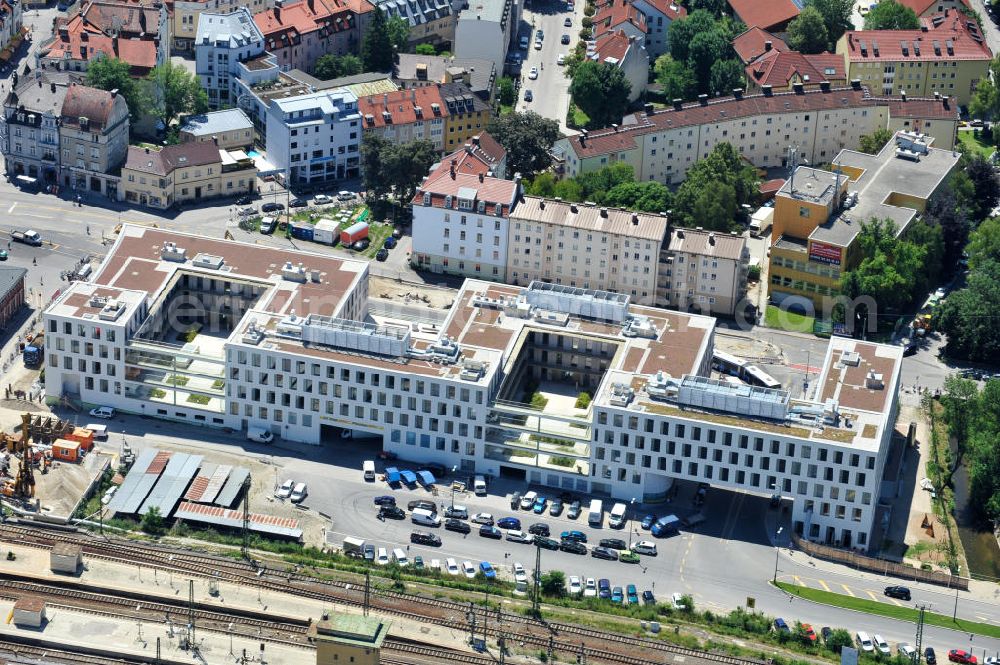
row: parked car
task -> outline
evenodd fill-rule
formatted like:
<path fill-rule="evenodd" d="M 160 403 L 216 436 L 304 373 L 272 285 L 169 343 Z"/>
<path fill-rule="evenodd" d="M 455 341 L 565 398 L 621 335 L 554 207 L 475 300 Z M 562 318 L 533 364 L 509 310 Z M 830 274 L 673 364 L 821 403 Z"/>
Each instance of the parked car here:
<path fill-rule="evenodd" d="M 519 530 L 509 530 L 506 534 L 506 540 L 512 542 L 530 544 L 534 541 L 534 536 Z"/>
<path fill-rule="evenodd" d="M 634 584 L 630 584 L 626 586 L 626 599 L 630 605 L 634 604 L 638 604 L 639 600 L 636 586 Z"/>
<path fill-rule="evenodd" d="M 477 572 L 477 567 L 470 561 L 462 561 L 461 567 L 463 572 L 466 577 L 471 579 L 475 577 Z"/>
<path fill-rule="evenodd" d="M 537 497 L 537 493 L 533 491 L 527 491 L 520 499 L 520 508 L 524 510 L 528 510 L 532 508 Z"/>
<path fill-rule="evenodd" d="M 290 200 L 288 204 L 289 208 L 307 207 L 308 203 L 308 200 L 303 198 L 296 197 Z"/>
<path fill-rule="evenodd" d="M 609 579 L 603 578 L 598 581 L 598 597 L 606 600 L 611 598 L 611 589 Z"/>
<path fill-rule="evenodd" d="M 572 20 L 569 16 L 564 19 L 564 27 L 571 27 L 572 25 Z"/>
<path fill-rule="evenodd" d="M 597 597 L 597 584 L 595 578 L 588 577 L 584 584 L 583 597 Z"/>
<path fill-rule="evenodd" d="M 397 239 L 389 235 L 383 242 L 383 248 L 390 250 L 395 248 L 398 243 Z M 443 473 L 439 475 L 445 475 Z"/>
<path fill-rule="evenodd" d="M 307 496 L 308 492 L 306 483 L 298 483 L 293 489 L 288 499 L 293 503 L 301 503 Z"/>
<path fill-rule="evenodd" d="M 543 536 L 548 537 L 550 534 L 550 529 L 548 525 L 544 523 L 539 522 L 531 525 L 528 530 L 530 533 L 536 536 Z"/>
<path fill-rule="evenodd" d="M 904 586 L 897 585 L 893 586 L 889 586 L 884 589 L 884 594 L 889 597 L 909 601 L 911 600 L 911 593 L 909 588 Z"/>
<path fill-rule="evenodd" d="M 570 38 L 569 34 L 563 34 L 561 37 L 561 44 L 567 45 L 570 44 Z"/>
<path fill-rule="evenodd" d="M 581 512 L 581 502 L 578 500 L 574 500 L 571 504 L 567 512 L 567 518 L 574 520 L 578 518 Z"/>
<path fill-rule="evenodd" d="M 412 543 L 437 547 L 441 545 L 441 539 L 437 535 L 426 532 L 420 532 L 416 531 L 411 533 L 410 539 Z"/>
<path fill-rule="evenodd" d="M 924 651 L 924 659 L 927 665 L 936 665 L 936 653 L 932 647 L 926 647 Z"/>
<path fill-rule="evenodd" d="M 555 499 L 552 503 L 549 508 L 549 515 L 555 517 L 561 515 L 564 508 L 564 502 L 560 499 Z"/>
<path fill-rule="evenodd" d="M 951 649 L 948 654 L 948 660 L 952 662 L 959 663 L 963 665 L 976 665 L 978 662 L 978 658 L 968 651 L 961 649 Z"/>
<path fill-rule="evenodd" d="M 423 509 L 432 512 L 437 512 L 437 506 L 433 502 L 425 500 L 413 500 L 407 503 L 407 510 Z"/>
<path fill-rule="evenodd" d="M 457 562 L 454 558 L 448 558 L 445 564 L 446 568 L 446 572 L 451 575 L 460 575 L 460 569 Z"/>
<path fill-rule="evenodd" d="M 617 604 L 622 604 L 624 599 L 624 595 L 622 587 L 618 586 L 615 586 L 612 591 L 611 596 L 611 602 Z"/>
<path fill-rule="evenodd" d="M 244 206 L 250 204 L 253 200 L 253 195 L 247 194 L 238 197 L 235 202 L 236 206 Z"/>
<path fill-rule="evenodd" d="M 619 553 L 619 561 L 625 563 L 639 563 L 641 557 L 636 553 L 629 550 L 624 550 Z"/>
<path fill-rule="evenodd" d="M 320 194 L 315 196 L 313 200 L 315 205 L 328 205 L 333 203 L 334 199 L 326 194 Z"/>
<path fill-rule="evenodd" d="M 562 540 L 568 540 L 583 543 L 587 543 L 587 535 L 580 531 L 576 530 L 569 530 L 561 532 L 560 536 Z"/>
<path fill-rule="evenodd" d="M 494 519 L 492 515 L 484 512 L 474 514 L 471 520 L 474 523 L 484 525 L 488 525 L 492 526 L 494 523 Z"/>
<path fill-rule="evenodd" d="M 446 519 L 444 526 L 444 530 L 466 534 L 470 533 L 471 529 L 470 525 L 457 519 Z"/>
<path fill-rule="evenodd" d="M 651 541 L 646 541 L 644 540 L 633 543 L 631 547 L 631 550 L 636 553 L 651 556 L 657 556 L 657 548 L 655 543 Z"/>
<path fill-rule="evenodd" d="M 655 605 L 656 601 L 653 592 L 650 590 L 644 590 L 642 594 L 642 599 L 644 604 L 651 605 Z"/>
<path fill-rule="evenodd" d="M 284 204 L 279 203 L 275 202 L 266 203 L 261 206 L 261 211 L 266 213 L 269 212 L 275 212 L 284 210 Z"/>
<path fill-rule="evenodd" d="M 592 557 L 605 560 L 617 560 L 619 557 L 618 551 L 605 547 L 600 546 L 592 548 L 591 553 Z"/>
<path fill-rule="evenodd" d="M 517 510 L 520 506 L 520 502 L 522 497 L 519 492 L 515 492 L 511 495 L 510 504 L 511 510 Z"/>
<path fill-rule="evenodd" d="M 578 595 L 582 594 L 583 590 L 582 582 L 580 577 L 574 575 L 569 577 L 568 586 L 568 591 L 570 595 Z"/>
<path fill-rule="evenodd" d="M 911 661 L 916 654 L 916 649 L 906 642 L 897 644 L 897 654 Z M 988 662 L 991 659 L 984 659 L 984 665 L 994 665 Z"/>
<path fill-rule="evenodd" d="M 479 536 L 494 539 L 502 539 L 503 535 L 499 528 L 489 524 L 484 524 L 480 527 Z"/>
<path fill-rule="evenodd" d="M 414 568 L 419 569 L 424 569 L 424 562 L 421 555 L 417 555 L 413 557 L 413 562 Z"/>
<path fill-rule="evenodd" d="M 401 520 L 405 518 L 405 511 L 397 506 L 381 506 L 379 512 L 379 516 L 383 518 L 394 519 Z"/>
<path fill-rule="evenodd" d="M 520 583 L 527 583 L 527 576 L 526 571 L 524 567 L 521 563 L 515 562 L 513 565 L 513 571 L 515 582 Z"/>
<path fill-rule="evenodd" d="M 681 611 L 686 609 L 686 604 L 682 593 L 674 592 L 671 596 L 671 607 L 675 610 Z M 785 625 L 784 620 L 779 618 L 775 620 L 775 624 L 777 627 L 779 620 L 783 626 L 784 624 L 787 630 L 787 625 Z"/>
<path fill-rule="evenodd" d="M 532 67 L 529 69 L 528 78 L 531 80 L 536 80 L 538 77 L 538 70 L 536 67 Z"/>
<path fill-rule="evenodd" d="M 526 89 L 524 93 L 524 101 L 527 102 L 532 102 L 533 100 L 533 93 L 531 89 Z"/>
<path fill-rule="evenodd" d="M 296 483 L 291 479 L 285 480 L 274 494 L 278 498 L 285 499 L 289 498 Z"/>
<path fill-rule="evenodd" d="M 491 564 L 486 561 L 482 561 L 479 566 L 480 570 L 486 579 L 491 580 L 496 579 L 496 572 Z"/>
<path fill-rule="evenodd" d="M 519 530 L 521 526 L 520 519 L 513 517 L 505 517 L 498 520 L 496 524 L 499 528 L 506 529 Z"/>
<path fill-rule="evenodd" d="M 623 550 L 627 549 L 627 545 L 624 540 L 616 538 L 607 538 L 599 540 L 599 546 L 615 550 Z"/>
<path fill-rule="evenodd" d="M 390 495 L 382 495 L 374 498 L 374 504 L 381 506 L 396 506 L 396 501 L 394 497 Z"/>
<path fill-rule="evenodd" d="M 832 634 L 832 630 L 829 626 L 825 626 L 821 628 L 821 634 L 825 644 L 829 639 Z"/>
<path fill-rule="evenodd" d="M 811 644 L 816 644 L 818 637 L 815 631 L 811 625 L 807 623 L 802 623 L 802 629 L 804 634 Z"/>
<path fill-rule="evenodd" d="M 89 411 L 90 416 L 103 419 L 110 419 L 115 417 L 116 411 L 114 408 L 106 406 L 100 406 Z"/>
<path fill-rule="evenodd" d="M 534 541 L 536 545 L 545 549 L 554 550 L 560 549 L 560 542 L 551 538 L 540 536 L 536 536 Z"/>
<path fill-rule="evenodd" d="M 559 54 L 557 58 L 557 60 L 556 64 L 560 66 L 564 65 L 566 60 L 566 55 L 564 54 Z"/>
<path fill-rule="evenodd" d="M 370 245 L 370 240 L 367 238 L 362 238 L 351 245 L 351 249 L 355 251 L 363 251 L 367 250 Z"/>
<path fill-rule="evenodd" d="M 382 262 L 386 261 L 389 257 L 389 253 L 387 249 L 383 248 L 377 251 L 375 257 L 377 261 Z"/>
<path fill-rule="evenodd" d="M 582 555 L 586 555 L 587 551 L 587 547 L 582 543 L 570 540 L 563 540 L 559 545 L 559 549 L 565 552 Z"/>
<path fill-rule="evenodd" d="M 447 507 L 444 511 L 444 515 L 446 518 L 459 519 L 468 519 L 468 512 L 466 507 L 458 505 Z"/>
<path fill-rule="evenodd" d="M 389 564 L 389 557 L 387 549 L 383 547 L 379 547 L 377 551 L 376 559 L 375 560 L 377 565 L 383 566 Z"/>
<path fill-rule="evenodd" d="M 640 527 L 644 530 L 650 530 L 653 524 L 658 518 L 653 514 L 648 514 L 641 519 Z"/>
<path fill-rule="evenodd" d="M 354 192 L 344 190 L 340 190 L 337 195 L 337 199 L 341 201 L 349 201 L 354 199 L 356 195 Z"/>
<path fill-rule="evenodd" d="M 271 235 L 277 230 L 278 224 L 277 219 L 269 216 L 270 217 L 265 217 L 260 221 L 259 232 L 264 235 Z"/>
<path fill-rule="evenodd" d="M 363 552 L 363 557 L 365 561 L 373 562 L 375 560 L 376 552 L 374 545 L 370 543 L 365 543 L 362 550 Z"/>
<path fill-rule="evenodd" d="M 547 503 L 547 499 L 543 496 L 539 496 L 535 501 L 534 505 L 532 509 L 535 514 L 543 514 L 545 510 Z"/>

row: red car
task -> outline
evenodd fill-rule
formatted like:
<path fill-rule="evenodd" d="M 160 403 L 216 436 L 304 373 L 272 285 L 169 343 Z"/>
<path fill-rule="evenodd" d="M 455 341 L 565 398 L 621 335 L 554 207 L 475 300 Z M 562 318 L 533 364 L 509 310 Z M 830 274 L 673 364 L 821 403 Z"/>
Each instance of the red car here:
<path fill-rule="evenodd" d="M 976 656 L 967 651 L 959 649 L 954 649 L 949 651 L 948 657 L 949 661 L 960 663 L 964 665 L 977 665 L 978 662 Z"/>
<path fill-rule="evenodd" d="M 817 642 L 817 635 L 814 629 L 810 624 L 804 623 L 802 626 L 803 631 L 807 639 L 813 644 Z"/>

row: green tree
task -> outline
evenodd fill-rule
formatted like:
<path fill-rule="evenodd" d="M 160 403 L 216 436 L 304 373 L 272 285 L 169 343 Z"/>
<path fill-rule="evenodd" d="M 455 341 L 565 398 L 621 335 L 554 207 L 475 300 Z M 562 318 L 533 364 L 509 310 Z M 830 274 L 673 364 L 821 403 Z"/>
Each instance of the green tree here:
<path fill-rule="evenodd" d="M 725 59 L 712 63 L 710 70 L 710 93 L 722 96 L 729 95 L 734 88 L 746 89 L 745 71 L 740 61 L 735 59 Z"/>
<path fill-rule="evenodd" d="M 393 65 L 393 44 L 389 29 L 389 22 L 384 12 L 376 6 L 371 15 L 369 26 L 362 40 L 361 49 L 361 58 L 366 72 L 389 72 Z"/>
<path fill-rule="evenodd" d="M 691 12 L 701 10 L 706 11 L 716 17 L 721 16 L 727 5 L 726 0 L 688 0 L 687 4 L 687 9 Z"/>
<path fill-rule="evenodd" d="M 148 89 L 143 81 L 132 77 L 129 64 L 119 59 L 100 56 L 91 62 L 88 67 L 85 81 L 88 86 L 108 91 L 117 90 L 125 100 L 128 106 L 130 114 L 130 119 L 133 124 L 138 122 L 150 112 L 151 102 Z"/>
<path fill-rule="evenodd" d="M 606 63 L 588 60 L 577 67 L 569 89 L 573 101 L 589 118 L 589 127 L 605 127 L 613 123 L 620 123 L 624 114 L 628 107 L 631 85 L 620 68 Z"/>
<path fill-rule="evenodd" d="M 806 0 L 806 6 L 815 8 L 823 17 L 828 39 L 828 48 L 832 52 L 835 48 L 835 44 L 846 31 L 854 28 L 852 19 L 854 0 Z"/>
<path fill-rule="evenodd" d="M 819 10 L 811 6 L 806 6 L 795 19 L 790 22 L 787 29 L 786 43 L 793 50 L 808 54 L 814 54 L 823 52 L 828 48 L 829 38 L 824 17 Z"/>
<path fill-rule="evenodd" d="M 394 190 L 398 201 L 407 202 L 412 198 L 416 188 L 438 156 L 434 143 L 426 140 L 416 140 L 403 144 L 392 142 L 378 135 L 365 135 L 362 142 L 361 155 L 365 187 L 372 199 L 381 199 Z"/>
<path fill-rule="evenodd" d="M 972 184 L 975 195 L 971 201 L 972 218 L 974 223 L 986 219 L 990 213 L 1000 202 L 1000 184 L 993 166 L 982 154 L 975 154 L 967 159 L 964 170 Z"/>
<path fill-rule="evenodd" d="M 670 23 L 668 30 L 670 54 L 675 61 L 687 63 L 689 54 L 688 46 L 696 34 L 714 31 L 716 27 L 716 22 L 714 17 L 711 13 L 704 10 L 696 10 L 689 13 L 687 17 L 675 20 Z"/>
<path fill-rule="evenodd" d="M 529 195 L 551 198 L 555 196 L 554 191 L 556 185 L 558 181 L 556 177 L 552 172 L 546 171 L 537 175 L 529 182 L 525 188 L 525 193 Z"/>
<path fill-rule="evenodd" d="M 582 198 L 577 200 L 592 200 L 598 203 L 603 203 L 605 194 L 610 190 L 621 184 L 635 182 L 634 168 L 626 163 L 620 162 L 604 167 L 597 171 L 580 174 L 576 179 L 582 190 Z"/>
<path fill-rule="evenodd" d="M 968 262 L 971 270 L 976 270 L 986 262 L 991 260 L 1000 263 L 1000 217 L 994 217 L 984 221 L 971 233 L 966 250 L 969 255 Z"/>
<path fill-rule="evenodd" d="M 550 150 L 560 135 L 559 125 L 556 121 L 543 117 L 534 112 L 510 113 L 494 117 L 486 130 L 501 144 L 507 153 L 507 169 L 509 174 L 520 173 L 524 178 L 529 178 L 549 167 L 551 160 Z"/>
<path fill-rule="evenodd" d="M 915 11 L 893 0 L 881 0 L 871 10 L 864 19 L 864 30 L 916 30 L 920 28 L 920 23 Z"/>
<path fill-rule="evenodd" d="M 556 597 L 564 595 L 566 591 L 566 581 L 565 574 L 561 571 L 555 570 L 551 570 L 542 574 L 540 582 L 542 594 L 551 597 Z"/>
<path fill-rule="evenodd" d="M 431 56 L 436 55 L 436 51 L 435 47 L 431 44 L 427 43 L 422 43 L 415 46 L 414 52 L 419 55 L 426 55 Z"/>
<path fill-rule="evenodd" d="M 370 199 L 377 200 L 388 194 L 391 190 L 391 184 L 387 168 L 391 157 L 390 153 L 394 144 L 379 134 L 364 134 L 361 146 L 361 167 L 365 189 Z"/>
<path fill-rule="evenodd" d="M 1000 120 L 1000 90 L 997 85 L 1000 81 L 1000 54 L 992 59 L 989 68 L 989 75 L 981 78 L 968 107 L 970 114 L 975 117 L 992 122 Z"/>
<path fill-rule="evenodd" d="M 668 100 L 678 99 L 685 100 L 690 100 L 694 98 L 697 92 L 697 83 L 693 72 L 685 62 L 674 60 L 670 54 L 663 54 L 656 59 L 654 66 L 654 71 L 657 83 L 662 87 L 664 97 Z"/>
<path fill-rule="evenodd" d="M 688 52 L 687 65 L 694 73 L 700 93 L 711 93 L 711 73 L 713 65 L 718 61 L 728 57 L 732 50 L 730 43 L 717 31 L 701 32 L 695 35 L 688 46 Z"/>
<path fill-rule="evenodd" d="M 394 16 L 389 18 L 386 24 L 386 28 L 390 43 L 397 53 L 401 53 L 405 52 L 409 41 L 410 31 L 410 27 L 409 23 L 406 19 L 399 16 Z"/>
<path fill-rule="evenodd" d="M 829 636 L 825 641 L 826 648 L 835 653 L 840 654 L 843 647 L 853 647 L 854 643 L 853 639 L 849 632 L 844 629 L 838 628 L 832 630 Z"/>
<path fill-rule="evenodd" d="M 1000 263 L 991 259 L 986 259 L 970 272 L 966 287 L 951 294 L 935 314 L 936 327 L 946 336 L 945 354 L 949 357 L 990 363 L 1000 356 Z"/>
<path fill-rule="evenodd" d="M 151 506 L 142 517 L 141 522 L 141 526 L 142 530 L 151 535 L 161 535 L 164 531 L 164 520 L 161 514 L 159 507 L 155 506 Z"/>
<path fill-rule="evenodd" d="M 579 202 L 584 201 L 585 197 L 581 185 L 574 179 L 564 179 L 557 182 L 554 187 L 552 196 L 559 197 L 567 201 L 575 201 Z"/>
<path fill-rule="evenodd" d="M 703 159 L 698 161 L 689 169 L 684 182 L 677 189 L 672 206 L 674 223 L 679 226 L 699 226 L 720 231 L 735 229 L 735 216 L 741 205 L 752 205 L 757 202 L 759 179 L 755 171 L 730 143 L 720 143 Z"/>
<path fill-rule="evenodd" d="M 166 62 L 155 67 L 148 75 L 148 83 L 154 110 L 166 129 L 181 115 L 203 113 L 208 110 L 208 97 L 197 76 L 189 72 L 183 65 Z"/>
<path fill-rule="evenodd" d="M 513 106 L 516 101 L 516 92 L 513 80 L 509 77 L 502 77 L 499 82 L 498 87 L 498 93 L 499 101 L 502 106 Z"/>
<path fill-rule="evenodd" d="M 605 205 L 652 213 L 658 213 L 670 209 L 672 204 L 672 195 L 669 189 L 661 183 L 653 181 L 622 183 L 615 186 L 606 193 L 603 201 Z"/>
<path fill-rule="evenodd" d="M 877 154 L 893 136 L 893 132 L 883 127 L 878 127 L 870 134 L 860 136 L 860 142 L 859 151 L 870 154 Z"/>
<path fill-rule="evenodd" d="M 363 64 L 358 56 L 350 55 L 340 56 L 329 54 L 325 54 L 318 59 L 314 65 L 312 73 L 316 78 L 325 81 L 347 76 L 353 76 L 362 73 L 363 69 Z"/>

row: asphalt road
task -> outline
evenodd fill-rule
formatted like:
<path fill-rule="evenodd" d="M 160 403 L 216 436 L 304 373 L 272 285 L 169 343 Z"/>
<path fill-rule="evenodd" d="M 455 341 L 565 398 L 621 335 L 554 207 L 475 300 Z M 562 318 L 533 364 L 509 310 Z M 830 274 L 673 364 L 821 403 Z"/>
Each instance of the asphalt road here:
<path fill-rule="evenodd" d="M 563 134 L 569 131 L 566 125 L 566 116 L 569 106 L 569 88 L 570 80 L 566 77 L 564 68 L 557 64 L 558 55 L 569 55 L 578 39 L 585 2 L 576 2 L 574 12 L 568 12 L 564 2 L 557 0 L 535 0 L 523 11 L 522 34 L 529 34 L 529 50 L 521 52 L 525 59 L 521 71 L 523 76 L 521 98 L 518 108 L 522 110 L 532 110 L 543 116 L 558 121 Z M 539 28 L 544 32 L 541 51 L 534 48 L 535 34 Z M 529 81 L 528 75 L 532 66 L 538 68 L 538 79 Z M 524 102 L 525 90 L 532 90 L 534 97 L 532 102 Z M 570 35 L 570 44 L 561 44 L 562 34 Z M 572 27 L 566 27 L 563 23 L 568 16 L 572 20 Z"/>

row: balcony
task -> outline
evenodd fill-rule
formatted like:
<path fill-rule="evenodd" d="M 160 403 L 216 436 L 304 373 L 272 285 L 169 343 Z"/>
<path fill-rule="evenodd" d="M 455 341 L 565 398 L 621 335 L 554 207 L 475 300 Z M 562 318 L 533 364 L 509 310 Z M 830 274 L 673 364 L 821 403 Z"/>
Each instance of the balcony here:
<path fill-rule="evenodd" d="M 524 450 L 508 449 L 487 444 L 484 451 L 484 458 L 506 464 L 530 468 L 541 469 L 588 477 L 590 473 L 590 461 L 538 452 L 534 453 Z"/>

